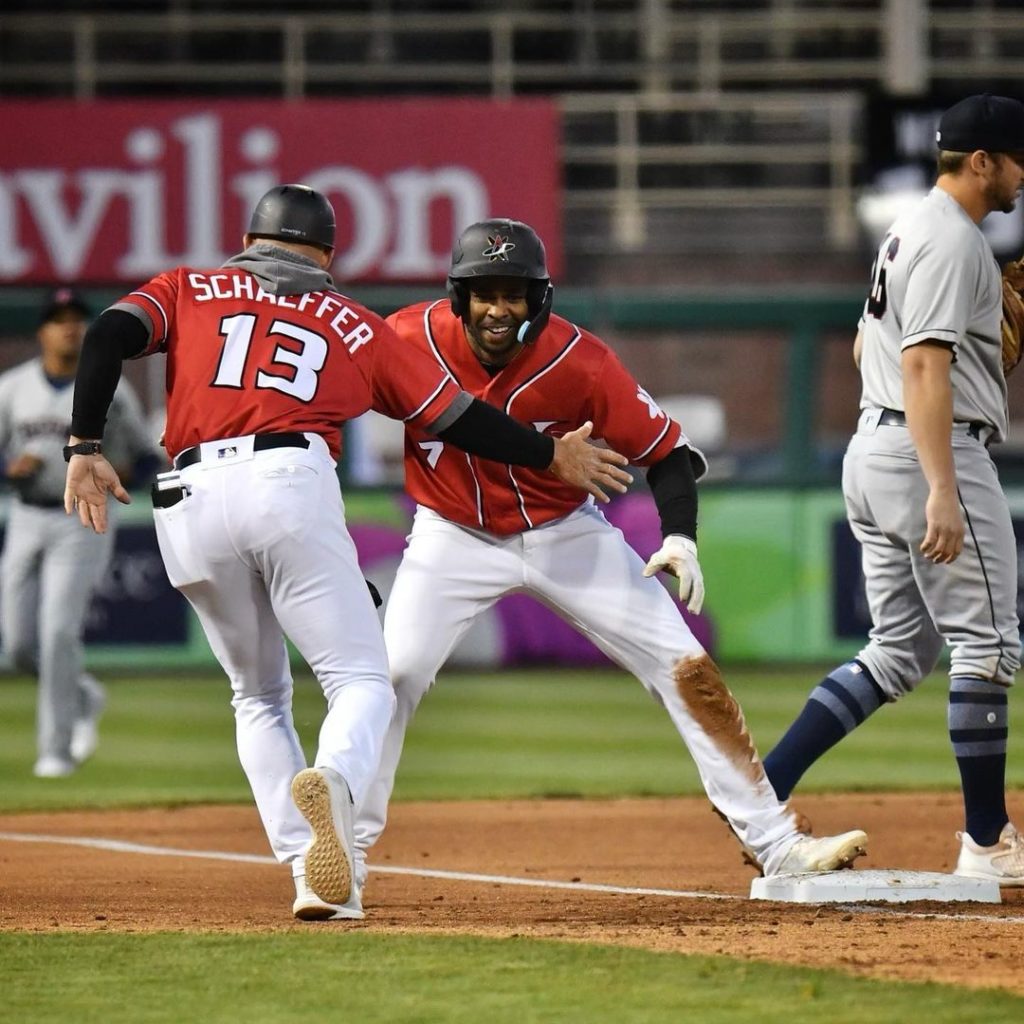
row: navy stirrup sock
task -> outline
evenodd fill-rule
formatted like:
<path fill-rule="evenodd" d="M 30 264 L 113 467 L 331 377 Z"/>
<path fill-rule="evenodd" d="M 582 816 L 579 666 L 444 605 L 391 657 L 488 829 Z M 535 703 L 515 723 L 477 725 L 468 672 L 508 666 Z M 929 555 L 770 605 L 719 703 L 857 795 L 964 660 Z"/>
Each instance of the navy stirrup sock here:
<path fill-rule="evenodd" d="M 951 679 L 948 712 L 949 735 L 961 777 L 965 814 L 965 830 L 979 846 L 991 846 L 997 842 L 1001 831 L 1008 819 L 1005 803 L 1005 773 L 1008 727 L 1008 697 L 1006 687 L 988 680 L 966 676 L 956 676 Z"/>
<path fill-rule="evenodd" d="M 801 712 L 775 747 L 764 759 L 764 768 L 779 800 L 787 800 L 796 784 L 809 767 L 885 702 L 885 695 L 861 662 L 853 661 L 836 668 L 815 687 Z"/>

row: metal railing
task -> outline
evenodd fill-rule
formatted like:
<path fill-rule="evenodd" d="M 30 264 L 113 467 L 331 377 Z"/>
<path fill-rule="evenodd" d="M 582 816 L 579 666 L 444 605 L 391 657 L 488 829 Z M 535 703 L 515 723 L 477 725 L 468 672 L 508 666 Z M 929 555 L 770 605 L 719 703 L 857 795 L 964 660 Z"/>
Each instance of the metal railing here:
<path fill-rule="evenodd" d="M 671 251 L 670 240 L 684 234 L 690 251 L 732 250 L 737 244 L 758 247 L 750 227 L 773 222 L 790 227 L 786 234 L 797 248 L 813 240 L 818 248 L 846 251 L 855 246 L 858 231 L 854 210 L 854 171 L 860 156 L 861 98 L 853 93 L 618 95 L 574 94 L 562 96 L 563 154 L 568 186 L 564 200 L 568 218 L 590 237 L 575 240 L 591 251 Z M 580 173 L 585 169 L 604 186 L 593 187 Z M 772 230 L 767 240 L 777 246 L 782 235 Z M 664 142 L 666 134 L 680 141 Z"/>
<path fill-rule="evenodd" d="M 211 13 L 183 11 L 160 14 L 7 15 L 0 17 L 0 91 L 59 90 L 80 98 L 129 91 L 227 89 L 299 97 L 339 91 L 362 94 L 404 90 L 489 93 L 500 98 L 523 92 L 626 90 L 655 93 L 752 87 L 841 89 L 883 83 L 889 58 L 885 3 L 856 7 L 777 3 L 763 10 L 692 10 L 667 1 L 637 3 L 634 10 L 547 12 L 515 8 L 485 11 L 405 13 L 389 5 L 363 13 Z M 1016 10 L 986 4 L 925 11 L 926 72 L 934 89 L 980 80 L 1024 80 L 1024 21 Z"/>

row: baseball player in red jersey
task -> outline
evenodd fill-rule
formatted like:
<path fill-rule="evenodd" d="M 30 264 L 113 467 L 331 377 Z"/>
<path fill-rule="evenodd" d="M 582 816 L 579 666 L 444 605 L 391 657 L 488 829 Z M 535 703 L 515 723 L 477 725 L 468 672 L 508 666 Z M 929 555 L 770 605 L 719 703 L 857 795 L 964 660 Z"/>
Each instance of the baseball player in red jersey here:
<path fill-rule="evenodd" d="M 340 448 L 340 424 L 370 408 L 404 420 L 427 436 L 554 474 L 605 499 L 604 488 L 624 490 L 623 457 L 586 443 L 589 427 L 554 443 L 468 396 L 430 353 L 408 349 L 378 316 L 337 292 L 329 275 L 335 236 L 334 211 L 325 197 L 303 186 L 285 185 L 267 192 L 252 215 L 244 251 L 217 269 L 179 268 L 160 275 L 126 295 L 101 315 L 87 334 L 76 383 L 64 508 L 101 533 L 106 527 L 106 494 L 128 498 L 101 450 L 104 419 L 124 359 L 164 350 L 167 356 L 167 422 L 164 440 L 175 467 L 159 477 L 154 492 L 156 530 L 168 577 L 191 603 L 232 686 L 238 750 L 272 848 L 280 861 L 291 865 L 296 891 L 293 913 L 301 919 L 362 918 L 360 894 L 352 885 L 352 804 L 361 802 L 375 771 L 395 703 L 380 626 L 347 530 L 335 464 Z M 284 636 L 289 637 L 317 676 L 328 702 L 314 767 L 308 769 L 291 716 L 292 682 Z"/>
<path fill-rule="evenodd" d="M 703 456 L 598 337 L 551 313 L 552 294 L 542 242 L 530 227 L 518 221 L 490 220 L 469 226 L 455 245 L 448 284 L 449 298 L 402 309 L 387 319 L 409 348 L 430 356 L 467 392 L 554 437 L 592 421 L 596 435 L 647 471 L 666 539 L 646 565 L 582 490 L 526 468 L 485 463 L 425 434 L 415 422 L 407 422 L 405 449 L 406 486 L 418 504 L 411 535 L 388 602 L 384 630 L 397 702 L 377 776 L 356 816 L 357 888 L 365 883 L 367 852 L 382 832 L 406 730 L 419 703 L 452 650 L 477 615 L 509 592 L 528 592 L 562 615 L 618 664 L 634 674 L 667 711 L 696 762 L 709 797 L 765 873 L 824 871 L 846 865 L 865 849 L 866 836 L 860 831 L 816 839 L 798 832 L 795 815 L 774 797 L 738 708 L 714 666 L 685 623 L 669 593 L 651 576 L 664 569 L 679 577 L 680 596 L 695 613 L 703 603 L 704 587 L 696 550 L 696 478 L 707 469 Z"/>

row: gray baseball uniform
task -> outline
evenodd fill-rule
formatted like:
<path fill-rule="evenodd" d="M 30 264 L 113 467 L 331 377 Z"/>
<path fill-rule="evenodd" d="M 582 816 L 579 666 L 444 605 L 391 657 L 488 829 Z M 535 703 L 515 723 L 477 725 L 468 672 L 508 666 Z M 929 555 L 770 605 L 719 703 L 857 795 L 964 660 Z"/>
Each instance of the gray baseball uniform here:
<path fill-rule="evenodd" d="M 831 670 L 811 692 L 801 711 L 763 763 L 779 799 L 786 799 L 809 767 L 885 704 L 914 689 L 935 666 L 944 643 L 951 653 L 947 727 L 962 786 L 964 822 L 955 874 L 994 881 L 1001 886 L 1024 886 L 1024 839 L 1009 819 L 1004 792 L 1009 718 L 1008 689 L 1021 662 L 1016 608 L 1017 560 L 1012 522 L 987 445 L 1005 438 L 1008 418 L 1006 385 L 1001 356 L 1001 275 L 979 226 L 988 212 L 1012 210 L 1024 185 L 1024 104 L 1011 98 L 982 94 L 963 99 L 941 115 L 937 132 L 937 185 L 916 207 L 895 221 L 879 248 L 860 328 L 861 416 L 843 462 L 843 488 L 849 524 L 860 544 L 872 625 L 869 640 L 854 659 Z"/>
<path fill-rule="evenodd" d="M 986 444 L 1004 439 L 1007 427 L 1006 384 L 1001 365 L 1001 275 L 984 235 L 958 202 L 936 186 L 921 203 L 894 223 L 878 251 L 870 294 L 860 324 L 863 337 L 861 418 L 844 460 L 843 485 L 850 525 L 861 545 L 872 624 L 869 644 L 857 656 L 891 699 L 913 688 L 935 665 L 944 642 L 951 647 L 951 675 L 976 677 L 1010 685 L 1020 661 L 1016 600 L 1015 544 L 1008 507 Z M 952 564 L 935 564 L 920 553 L 928 488 L 903 413 L 901 351 L 931 338 L 952 348 L 953 454 L 966 534 L 962 554 Z"/>
<path fill-rule="evenodd" d="M 6 462 L 28 453 L 42 461 L 39 471 L 27 480 L 15 482 L 15 493 L 9 507 L 0 573 L 0 627 L 5 651 L 19 669 L 38 675 L 37 745 L 39 757 L 72 760 L 72 733 L 75 722 L 88 716 L 103 699 L 102 688 L 83 671 L 82 635 L 89 598 L 102 577 L 112 550 L 114 530 L 101 535 L 81 529 L 77 519 L 64 514 L 65 465 L 61 450 L 68 437 L 72 411 L 73 381 L 52 381 L 44 372 L 41 359 L 35 358 L 0 375 L 0 449 Z M 116 465 L 156 451 L 147 429 L 139 400 L 128 384 L 121 381 L 111 408 L 105 451 Z"/>

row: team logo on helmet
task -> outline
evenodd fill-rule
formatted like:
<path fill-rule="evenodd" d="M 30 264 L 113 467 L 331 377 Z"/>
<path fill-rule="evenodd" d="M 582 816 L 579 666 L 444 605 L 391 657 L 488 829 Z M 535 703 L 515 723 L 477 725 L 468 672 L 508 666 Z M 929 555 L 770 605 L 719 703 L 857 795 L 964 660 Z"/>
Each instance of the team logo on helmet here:
<path fill-rule="evenodd" d="M 488 257 L 491 262 L 501 261 L 504 262 L 509 262 L 509 258 L 508 254 L 516 248 L 516 245 L 507 238 L 499 234 L 496 234 L 487 238 L 489 246 L 482 251 L 482 255 Z"/>

